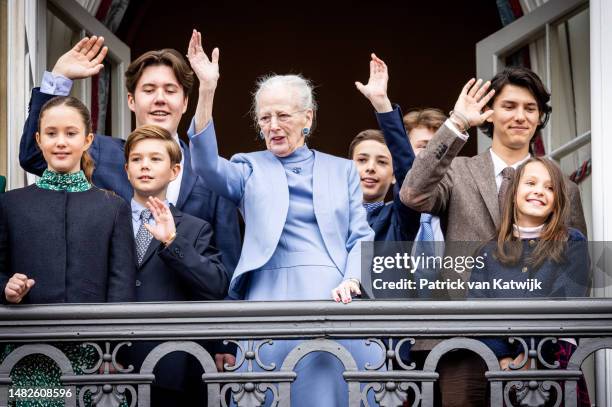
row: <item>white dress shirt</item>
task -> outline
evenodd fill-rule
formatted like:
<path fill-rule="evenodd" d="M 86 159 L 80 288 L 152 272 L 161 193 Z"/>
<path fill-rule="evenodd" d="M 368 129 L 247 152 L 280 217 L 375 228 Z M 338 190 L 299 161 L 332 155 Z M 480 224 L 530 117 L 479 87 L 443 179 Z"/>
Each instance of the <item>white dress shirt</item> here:
<path fill-rule="evenodd" d="M 527 156 L 515 163 L 511 165 L 506 164 L 493 150 L 494 149 L 489 149 L 493 163 L 494 169 L 494 174 L 496 183 L 497 191 L 499 191 L 501 184 L 503 180 L 502 173 L 503 169 L 507 167 L 511 167 L 516 170 L 519 166 L 530 158 L 530 154 L 527 154 Z"/>
<path fill-rule="evenodd" d="M 167 200 L 171 203 L 176 206 L 178 199 L 180 191 L 181 184 L 185 159 L 185 154 L 183 149 L 179 141 L 178 134 L 174 134 L 173 138 L 179 145 L 181 149 L 182 155 L 180 165 L 180 171 L 176 179 L 172 181 L 168 184 L 168 187 L 166 195 Z"/>

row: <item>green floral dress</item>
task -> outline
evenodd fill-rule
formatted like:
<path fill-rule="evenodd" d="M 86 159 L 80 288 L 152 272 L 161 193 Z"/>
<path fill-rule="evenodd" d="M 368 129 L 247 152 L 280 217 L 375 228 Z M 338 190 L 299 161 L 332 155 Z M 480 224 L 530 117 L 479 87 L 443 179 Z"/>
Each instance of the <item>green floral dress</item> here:
<path fill-rule="evenodd" d="M 11 378 L 13 382 L 12 387 L 26 389 L 32 388 L 59 389 L 66 388 L 60 384 L 61 371 L 57 365 L 49 358 L 40 354 L 34 354 L 26 357 L 17 364 L 12 371 Z M 83 347 L 75 343 L 52 343 L 51 345 L 56 347 L 64 353 L 70 361 L 75 374 L 83 374 L 83 370 L 93 367 L 99 358 L 98 352 L 91 346 Z M 61 407 L 65 404 L 63 399 L 26 399 L 15 401 L 14 399 L 9 402 L 9 407 Z M 13 344 L 6 344 L 0 358 L 0 363 L 18 346 Z M 85 406 L 91 406 L 91 394 L 87 393 L 84 397 Z M 78 398 L 78 392 L 74 397 Z"/>
<path fill-rule="evenodd" d="M 83 192 L 90 189 L 91 185 L 82 171 L 76 173 L 60 174 L 49 170 L 45 170 L 42 176 L 37 180 L 36 184 L 39 188 L 48 190 L 72 192 Z"/>
<path fill-rule="evenodd" d="M 12 387 L 17 388 L 63 388 L 60 382 L 61 373 L 59 367 L 49 358 L 40 354 L 33 354 L 22 359 L 11 371 Z M 91 186 L 83 172 L 64 174 L 56 173 L 46 169 L 42 176 L 36 183 L 39 188 L 56 191 L 81 192 L 89 190 Z M 83 374 L 84 370 L 92 368 L 99 359 L 98 352 L 91 346 L 84 347 L 76 343 L 65 342 L 51 344 L 63 352 L 70 361 L 75 374 Z M 9 403 L 9 407 L 64 407 L 64 399 L 24 399 L 16 401 L 12 398 Z M 5 344 L 0 355 L 0 363 L 19 345 Z M 89 391 L 84 397 L 85 406 L 91 406 L 91 395 Z M 127 407 L 125 399 L 121 407 Z M 76 394 L 72 396 L 78 398 L 78 389 Z"/>

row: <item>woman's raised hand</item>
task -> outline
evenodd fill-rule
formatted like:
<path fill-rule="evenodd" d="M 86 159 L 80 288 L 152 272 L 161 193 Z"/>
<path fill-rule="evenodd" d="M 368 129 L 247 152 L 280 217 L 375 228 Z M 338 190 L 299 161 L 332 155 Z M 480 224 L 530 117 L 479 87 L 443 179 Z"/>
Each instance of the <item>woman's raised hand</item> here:
<path fill-rule="evenodd" d="M 451 119 L 455 122 L 464 122 L 467 120 L 469 127 L 480 126 L 490 116 L 493 114 L 493 110 L 490 109 L 483 112 L 484 108 L 495 92 L 494 90 L 487 92 L 491 84 L 489 80 L 482 85 L 482 79 L 475 80 L 473 77 L 464 86 L 455 104 L 453 111 L 457 113 L 458 118 L 454 118 L 452 114 Z"/>
<path fill-rule="evenodd" d="M 387 95 L 387 86 L 389 77 L 388 73 L 388 69 L 385 63 L 373 53 L 371 54 L 370 69 L 370 74 L 368 82 L 365 86 L 360 82 L 355 82 L 356 88 L 370 101 L 377 112 L 380 113 L 388 112 L 392 110 L 392 106 Z"/>
<path fill-rule="evenodd" d="M 203 89 L 211 90 L 215 89 L 220 75 L 219 72 L 219 48 L 213 48 L 210 60 L 203 50 L 201 33 L 194 29 L 189 43 L 187 57 L 193 70 L 198 78 L 200 85 L 200 89 L 205 88 Z"/>

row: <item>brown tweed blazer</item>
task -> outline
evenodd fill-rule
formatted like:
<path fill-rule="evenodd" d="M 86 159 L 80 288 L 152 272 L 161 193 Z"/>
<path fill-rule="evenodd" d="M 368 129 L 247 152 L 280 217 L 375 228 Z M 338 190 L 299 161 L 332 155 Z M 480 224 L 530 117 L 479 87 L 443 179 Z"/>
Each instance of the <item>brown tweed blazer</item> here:
<path fill-rule="evenodd" d="M 475 255 L 484 243 L 495 238 L 500 219 L 497 188 L 494 175 L 494 166 L 488 150 L 472 158 L 456 156 L 466 142 L 443 124 L 425 149 L 415 160 L 403 183 L 400 194 L 401 201 L 413 210 L 435 214 L 447 218 L 447 226 L 445 234 L 446 245 L 445 256 L 455 256 Z M 587 232 L 578 186 L 566 178 L 570 204 L 569 226 L 576 228 L 586 236 Z M 466 290 L 462 289 L 436 290 L 431 294 L 438 299 L 461 299 L 466 297 Z M 469 281 L 470 270 L 460 273 L 450 269 L 443 269 L 436 278 L 443 281 L 447 279 Z"/>
<path fill-rule="evenodd" d="M 400 194 L 401 201 L 409 207 L 420 212 L 446 215 L 448 222 L 445 237 L 446 241 L 479 241 L 484 242 L 494 238 L 500 222 L 498 196 L 492 159 L 488 150 L 474 157 L 456 157 L 466 141 L 459 137 L 444 124 L 437 132 L 426 148 L 415 160 L 403 183 Z M 587 231 L 578 186 L 567 178 L 566 182 L 570 204 L 570 213 L 569 226 L 579 229 L 586 237 Z"/>

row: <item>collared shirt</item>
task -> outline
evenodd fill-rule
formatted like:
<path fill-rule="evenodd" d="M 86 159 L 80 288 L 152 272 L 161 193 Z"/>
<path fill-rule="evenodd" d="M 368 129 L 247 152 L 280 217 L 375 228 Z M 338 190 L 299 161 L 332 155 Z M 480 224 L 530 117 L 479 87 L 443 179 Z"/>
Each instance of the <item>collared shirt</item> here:
<path fill-rule="evenodd" d="M 507 167 L 511 167 L 516 170 L 519 166 L 530 158 L 530 154 L 527 154 L 527 156 L 515 163 L 510 166 L 503 161 L 492 149 L 489 149 L 493 163 L 494 169 L 494 174 L 496 183 L 497 191 L 499 191 L 501 184 L 503 180 L 502 173 L 503 169 Z"/>
<path fill-rule="evenodd" d="M 73 81 L 67 78 L 62 75 L 55 75 L 50 72 L 45 71 L 41 82 L 40 91 L 43 93 L 49 94 L 57 96 L 65 96 L 69 95 L 73 82 Z"/>
<path fill-rule="evenodd" d="M 467 141 L 469 137 L 470 136 L 466 133 L 461 133 L 450 119 L 446 119 L 444 123 L 442 124 L 444 125 L 452 131 L 460 138 Z"/>
<path fill-rule="evenodd" d="M 170 182 L 167 189 L 166 196 L 167 201 L 171 203 L 176 206 L 180 192 L 181 185 L 183 174 L 184 165 L 185 157 L 185 152 L 179 141 L 178 134 L 175 133 L 172 138 L 178 143 L 182 153 L 181 158 L 180 167 L 180 171 L 176 179 Z"/>
<path fill-rule="evenodd" d="M 376 202 L 372 202 L 368 203 L 364 202 L 363 205 L 366 210 L 367 213 L 369 213 L 385 206 L 385 202 L 383 201 L 378 201 Z"/>
<path fill-rule="evenodd" d="M 141 211 L 147 208 L 142 205 L 133 199 L 132 199 L 130 203 L 131 207 L 133 230 L 134 237 L 135 239 L 140 227 L 141 222 L 140 217 Z M 152 215 L 148 223 L 152 226 L 156 226 L 156 223 Z M 163 202 L 167 205 L 169 205 L 168 199 Z"/>
<path fill-rule="evenodd" d="M 504 168 L 509 166 L 491 149 L 489 149 L 493 161 L 494 169 L 494 173 L 496 184 L 497 190 L 499 191 L 503 178 L 501 174 Z M 443 123 L 459 137 L 464 140 L 467 140 L 469 136 L 467 133 L 461 133 L 449 118 Z M 515 169 L 531 157 L 529 153 L 526 157 L 510 166 Z"/>
<path fill-rule="evenodd" d="M 73 81 L 61 75 L 55 75 L 50 72 L 45 71 L 42 78 L 40 90 L 42 93 L 60 96 L 67 96 L 70 92 L 73 82 Z M 167 193 L 167 200 L 174 205 L 176 205 L 179 196 L 183 173 L 184 161 L 185 152 L 179 141 L 178 134 L 175 133 L 172 138 L 178 143 L 182 153 L 181 163 L 181 168 L 178 177 L 169 183 Z"/>

